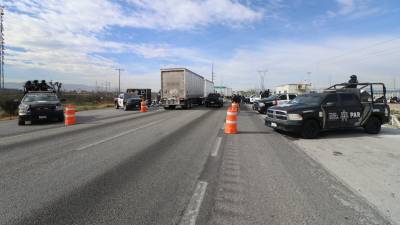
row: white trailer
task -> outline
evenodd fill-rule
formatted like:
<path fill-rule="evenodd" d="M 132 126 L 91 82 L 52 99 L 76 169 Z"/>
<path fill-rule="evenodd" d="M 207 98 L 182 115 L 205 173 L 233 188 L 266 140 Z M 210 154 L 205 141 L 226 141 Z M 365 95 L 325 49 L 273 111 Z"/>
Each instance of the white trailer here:
<path fill-rule="evenodd" d="M 214 87 L 214 83 L 212 81 L 205 79 L 204 80 L 204 95 L 203 97 L 205 98 L 209 95 L 207 94 L 214 93 L 215 93 Z"/>
<path fill-rule="evenodd" d="M 161 69 L 161 101 L 164 108 L 169 109 L 173 109 L 177 106 L 184 108 L 191 108 L 193 104 L 201 105 L 204 94 L 204 77 L 201 76 L 185 68 L 171 68 L 169 69 Z"/>
<path fill-rule="evenodd" d="M 232 88 L 226 88 L 225 91 L 225 97 L 231 97 L 233 93 L 232 92 Z"/>

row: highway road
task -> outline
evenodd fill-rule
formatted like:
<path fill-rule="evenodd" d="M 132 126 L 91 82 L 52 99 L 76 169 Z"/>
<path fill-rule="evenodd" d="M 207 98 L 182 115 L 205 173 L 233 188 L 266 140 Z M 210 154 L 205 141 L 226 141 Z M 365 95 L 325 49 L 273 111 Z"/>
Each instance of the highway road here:
<path fill-rule="evenodd" d="M 16 126 L 17 122 L 16 120 L 5 120 L 0 122 L 0 137 L 12 136 L 13 135 L 32 132 L 45 129 L 58 127 L 62 127 L 65 125 L 61 122 L 55 122 L 41 121 L 31 125 L 25 126 Z M 105 109 L 92 110 L 77 112 L 77 122 L 78 124 L 95 122 L 101 120 L 112 118 L 121 117 L 125 116 L 139 113 L 139 111 L 130 111 L 116 110 L 112 108 Z M 160 109 L 158 108 L 154 108 L 150 107 L 149 110 L 151 111 Z"/>
<path fill-rule="evenodd" d="M 226 136 L 222 129 L 227 109 L 209 109 L 200 107 L 190 110 L 157 111 L 145 113 L 128 113 L 112 110 L 87 112 L 88 119 L 75 126 L 65 127 L 60 124 L 31 126 L 32 130 L 17 130 L 16 123 L 0 122 L 0 224 L 41 224 L 186 224 L 377 224 L 391 224 L 362 198 L 355 194 L 286 138 L 264 126 L 257 114 L 243 107 L 239 117 L 239 134 Z"/>

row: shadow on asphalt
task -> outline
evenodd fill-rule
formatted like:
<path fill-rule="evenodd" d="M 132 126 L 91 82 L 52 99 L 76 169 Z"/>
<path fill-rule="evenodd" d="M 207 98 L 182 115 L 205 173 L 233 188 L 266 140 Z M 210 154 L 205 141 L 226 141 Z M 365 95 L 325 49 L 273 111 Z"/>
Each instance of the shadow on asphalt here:
<path fill-rule="evenodd" d="M 273 132 L 265 131 L 238 131 L 238 134 L 270 134 Z"/>
<path fill-rule="evenodd" d="M 369 134 L 364 131 L 363 128 L 357 128 L 353 129 L 344 129 L 330 130 L 321 132 L 319 137 L 316 139 L 339 139 L 350 138 L 352 139 L 360 137 L 383 138 L 379 136 L 381 135 L 391 135 L 396 136 L 396 135 L 400 136 L 400 129 L 388 128 L 382 128 L 381 132 L 378 134 Z M 300 135 L 295 133 L 293 133 L 277 130 L 276 132 L 281 134 L 285 136 L 287 138 L 291 140 L 295 140 L 302 139 Z"/>

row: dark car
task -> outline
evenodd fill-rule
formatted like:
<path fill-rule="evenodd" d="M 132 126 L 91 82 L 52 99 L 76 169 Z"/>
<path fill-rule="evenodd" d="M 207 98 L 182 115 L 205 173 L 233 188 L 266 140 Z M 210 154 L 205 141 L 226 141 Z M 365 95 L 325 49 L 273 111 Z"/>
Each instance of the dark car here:
<path fill-rule="evenodd" d="M 135 109 L 140 110 L 141 104 L 141 100 L 142 102 L 141 98 L 137 97 L 129 97 L 131 98 L 127 98 L 125 103 L 124 104 L 123 108 L 126 112 L 126 110 L 131 110 Z"/>
<path fill-rule="evenodd" d="M 18 125 L 24 125 L 26 121 L 33 122 L 41 120 L 51 120 L 64 121 L 63 104 L 62 106 L 61 101 L 54 92 L 46 91 L 33 91 L 25 94 L 19 106 L 18 115 Z"/>
<path fill-rule="evenodd" d="M 218 93 L 210 93 L 207 97 L 205 101 L 205 106 L 208 107 L 216 106 L 217 107 L 222 107 L 223 105 L 223 100 L 222 96 Z"/>
<path fill-rule="evenodd" d="M 348 83 L 331 86 L 323 93 L 318 93 L 303 95 L 299 96 L 288 104 L 272 107 L 267 110 L 267 116 L 264 121 L 266 125 L 275 129 L 299 133 L 305 138 L 316 138 L 321 130 L 344 128 L 348 128 L 363 127 L 366 132 L 372 134 L 380 133 L 381 125 L 389 122 L 390 114 L 390 109 L 386 101 L 386 89 L 383 83 L 358 83 L 355 88 L 348 88 Z M 368 91 L 372 90 L 376 91 L 377 86 L 381 86 L 382 90 L 378 97 Z"/>
<path fill-rule="evenodd" d="M 262 114 L 266 114 L 268 108 L 277 105 L 281 105 L 287 103 L 292 100 L 296 98 L 298 96 L 295 94 L 276 94 L 278 95 L 273 95 L 259 101 L 257 105 L 257 111 Z"/>

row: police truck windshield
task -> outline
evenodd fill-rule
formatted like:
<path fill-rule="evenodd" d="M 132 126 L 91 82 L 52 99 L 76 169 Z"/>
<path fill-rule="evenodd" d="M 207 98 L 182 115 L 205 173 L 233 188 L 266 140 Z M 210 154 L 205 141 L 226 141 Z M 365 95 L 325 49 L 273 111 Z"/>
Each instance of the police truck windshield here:
<path fill-rule="evenodd" d="M 56 95 L 52 94 L 44 93 L 46 94 L 37 93 L 39 94 L 30 94 L 26 95 L 22 101 L 25 102 L 45 101 L 56 101 L 58 100 Z"/>
<path fill-rule="evenodd" d="M 313 105 L 319 105 L 323 99 L 324 96 L 323 95 L 319 95 L 316 94 L 312 95 L 302 95 L 297 97 L 290 102 L 292 104 L 302 104 L 315 106 Z"/>

